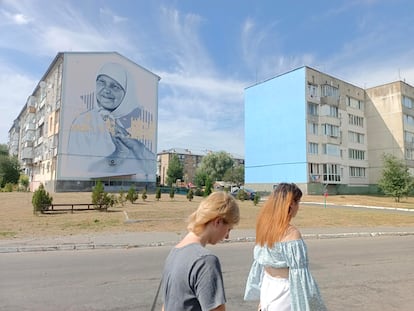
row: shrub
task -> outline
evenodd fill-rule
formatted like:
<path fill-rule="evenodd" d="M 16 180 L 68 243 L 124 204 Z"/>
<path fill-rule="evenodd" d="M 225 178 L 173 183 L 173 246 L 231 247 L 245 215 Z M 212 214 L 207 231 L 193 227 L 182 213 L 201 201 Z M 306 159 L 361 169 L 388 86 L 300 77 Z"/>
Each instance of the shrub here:
<path fill-rule="evenodd" d="M 4 187 L 4 192 L 13 192 L 13 184 L 11 183 L 6 183 Z"/>
<path fill-rule="evenodd" d="M 259 203 L 260 199 L 260 195 L 256 192 L 254 196 L 253 202 L 255 206 Z"/>
<path fill-rule="evenodd" d="M 194 196 L 193 190 L 190 188 L 188 191 L 186 196 L 189 201 L 191 202 Z"/>
<path fill-rule="evenodd" d="M 40 184 L 39 188 L 35 191 L 32 198 L 33 212 L 35 214 L 38 212 L 44 213 L 42 212 L 47 209 L 48 206 L 52 204 L 53 198 L 44 188 L 43 184 Z"/>
<path fill-rule="evenodd" d="M 144 188 L 142 195 L 141 196 L 143 201 L 145 201 L 147 198 L 147 194 L 145 189 Z"/>
<path fill-rule="evenodd" d="M 126 198 L 129 201 L 133 204 L 138 198 L 139 196 L 137 192 L 136 191 L 134 186 L 131 186 L 128 191 Z"/>
<path fill-rule="evenodd" d="M 159 201 L 161 197 L 161 188 L 159 187 L 157 187 L 155 196 L 157 201 Z"/>
<path fill-rule="evenodd" d="M 104 191 L 104 187 L 101 181 L 98 181 L 96 185 L 93 189 L 92 196 L 92 203 L 94 204 L 95 208 L 101 211 L 106 210 L 110 207 L 114 206 L 117 202 L 117 200 L 115 196 Z"/>
<path fill-rule="evenodd" d="M 240 199 L 238 200 L 243 201 L 249 199 L 249 197 L 246 191 L 242 189 L 240 189 L 237 194 L 237 199 Z"/>
<path fill-rule="evenodd" d="M 169 195 L 171 200 L 174 199 L 175 192 L 175 188 L 173 187 L 171 187 L 170 190 Z"/>

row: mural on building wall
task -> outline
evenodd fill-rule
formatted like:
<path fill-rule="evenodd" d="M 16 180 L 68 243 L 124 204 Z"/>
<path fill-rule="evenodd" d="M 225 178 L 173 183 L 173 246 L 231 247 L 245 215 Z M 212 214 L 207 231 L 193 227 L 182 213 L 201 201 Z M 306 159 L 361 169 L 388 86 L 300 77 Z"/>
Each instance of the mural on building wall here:
<path fill-rule="evenodd" d="M 135 65 L 135 69 L 128 61 L 121 65 L 120 60 L 116 61 L 112 60 L 100 63 L 84 62 L 85 68 L 97 66 L 97 70 L 88 70 L 88 75 L 93 82 L 87 84 L 94 88 L 76 93 L 77 88 L 81 91 L 82 87 L 75 87 L 80 83 L 73 79 L 77 79 L 74 74 L 82 75 L 85 70 L 84 66 L 79 66 L 80 60 L 65 64 L 67 71 L 65 84 L 64 121 L 64 131 L 62 135 L 63 143 L 62 157 L 61 178 L 73 177 L 84 178 L 102 178 L 106 177 L 130 175 L 132 179 L 144 181 L 155 180 L 156 162 L 155 138 L 157 87 L 158 79 L 152 74 Z M 81 105 L 71 103 L 77 100 Z M 149 94 L 139 94 L 141 92 Z"/>

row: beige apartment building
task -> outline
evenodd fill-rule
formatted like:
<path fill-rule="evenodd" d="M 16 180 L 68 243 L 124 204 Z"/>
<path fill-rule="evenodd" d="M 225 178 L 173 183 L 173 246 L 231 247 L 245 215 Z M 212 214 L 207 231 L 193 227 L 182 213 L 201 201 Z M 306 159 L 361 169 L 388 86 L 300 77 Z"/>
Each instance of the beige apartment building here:
<path fill-rule="evenodd" d="M 366 106 L 365 115 L 367 120 L 369 165 L 369 177 L 370 183 L 375 184 L 381 176 L 383 158 L 383 154 L 390 154 L 404 161 L 409 168 L 412 175 L 414 175 L 414 87 L 402 81 L 398 81 L 374 87 L 365 90 L 366 94 Z"/>
<path fill-rule="evenodd" d="M 166 185 L 167 181 L 167 174 L 168 168 L 170 161 L 175 154 L 180 161 L 183 166 L 183 172 L 184 174 L 183 179 L 181 182 L 183 186 L 187 186 L 190 184 L 194 184 L 194 179 L 197 169 L 200 165 L 204 156 L 205 156 L 212 152 L 208 150 L 202 151 L 196 151 L 188 149 L 180 148 L 173 148 L 161 151 L 157 155 L 157 174 L 159 177 L 159 181 L 161 185 Z M 244 159 L 240 156 L 232 154 L 228 154 L 239 164 L 244 164 Z"/>

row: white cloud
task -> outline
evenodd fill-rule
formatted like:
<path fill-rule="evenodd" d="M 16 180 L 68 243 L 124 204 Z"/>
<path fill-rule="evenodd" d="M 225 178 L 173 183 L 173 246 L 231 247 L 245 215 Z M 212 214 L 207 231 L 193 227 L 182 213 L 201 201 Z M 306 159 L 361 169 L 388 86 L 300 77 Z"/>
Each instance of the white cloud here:
<path fill-rule="evenodd" d="M 8 143 L 8 133 L 14 121 L 22 110 L 27 98 L 32 92 L 37 82 L 24 74 L 16 72 L 13 68 L 8 68 L 5 64 L 0 63 L 0 114 L 1 118 L 0 127 L 0 143 Z M 21 94 L 27 94 L 23 98 Z"/>

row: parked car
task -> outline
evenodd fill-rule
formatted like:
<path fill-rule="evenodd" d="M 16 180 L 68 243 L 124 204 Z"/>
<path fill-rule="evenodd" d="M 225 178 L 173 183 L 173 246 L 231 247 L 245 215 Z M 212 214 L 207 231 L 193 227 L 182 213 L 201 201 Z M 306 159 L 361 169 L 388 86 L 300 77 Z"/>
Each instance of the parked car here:
<path fill-rule="evenodd" d="M 256 196 L 256 191 L 252 189 L 242 187 L 240 188 L 236 188 L 231 192 L 231 196 L 232 195 L 237 198 L 238 194 L 240 190 L 244 190 L 245 194 L 246 192 L 247 199 L 252 200 L 254 200 L 255 194 Z"/>

